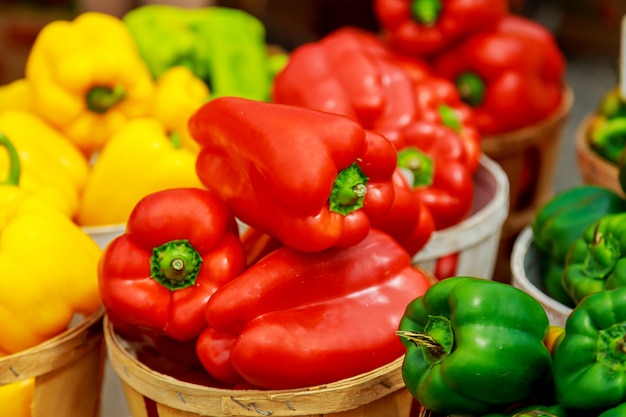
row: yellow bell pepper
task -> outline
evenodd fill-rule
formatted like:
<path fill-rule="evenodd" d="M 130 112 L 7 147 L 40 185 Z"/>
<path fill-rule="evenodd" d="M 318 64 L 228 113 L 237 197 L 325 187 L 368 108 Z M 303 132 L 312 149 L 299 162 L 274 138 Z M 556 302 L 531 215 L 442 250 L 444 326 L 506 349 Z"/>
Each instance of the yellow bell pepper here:
<path fill-rule="evenodd" d="M 31 111 L 33 110 L 31 92 L 29 83 L 26 79 L 22 78 L 7 84 L 0 86 L 0 113 L 7 110 L 18 110 Z"/>
<path fill-rule="evenodd" d="M 51 126 L 34 114 L 20 110 L 8 110 L 0 114 L 0 132 L 6 135 L 18 150 L 22 167 L 22 172 L 20 186 L 31 191 L 40 188 L 48 188 L 47 193 L 54 204 L 69 217 L 73 217 L 76 213 L 78 207 L 80 195 L 85 185 L 89 169 L 89 163 L 83 154 L 70 142 Z M 0 172 L 6 172 L 9 163 L 9 159 L 6 153 L 0 153 Z"/>
<path fill-rule="evenodd" d="M 33 104 L 36 112 L 66 135 L 88 157 L 98 151 L 115 131 L 131 118 L 146 116 L 150 110 L 154 93 L 154 82 L 146 65 L 140 57 L 130 32 L 118 17 L 98 12 L 86 12 L 77 16 L 73 21 L 55 20 L 47 24 L 39 33 L 27 58 L 25 74 L 31 85 Z"/>
<path fill-rule="evenodd" d="M 13 383 L 0 386 L 0 416 L 23 417 L 32 417 L 32 407 L 34 395 L 35 378 L 29 378 L 24 380 Z"/>
<path fill-rule="evenodd" d="M 101 306 L 97 277 L 97 266 L 101 252 L 100 247 L 69 218 L 37 197 L 12 184 L 0 185 L 0 351 L 12 354 L 37 345 L 65 331 L 76 313 L 87 315 L 94 313 Z M 0 135 L 0 144 L 6 147 L 13 163 L 9 172 L 9 179 L 19 174 L 19 160 L 16 150 L 4 135 Z"/>
<path fill-rule="evenodd" d="M 210 99 L 210 92 L 206 84 L 187 67 L 175 66 L 168 69 L 160 75 L 156 81 L 156 94 L 151 114 L 156 119 L 161 122 L 167 131 L 179 133 L 182 146 L 197 152 L 199 151 L 199 145 L 190 135 L 187 124 L 190 117 L 195 111 Z"/>
<path fill-rule="evenodd" d="M 80 226 L 94 226 L 125 223 L 132 210 L 141 198 L 151 193 L 168 188 L 183 187 L 195 187 L 204 188 L 197 176 L 195 169 L 196 154 L 191 150 L 181 147 L 174 134 L 171 139 L 162 124 L 155 119 L 148 118 L 130 120 L 109 140 L 93 164 L 80 204 L 76 221 Z"/>

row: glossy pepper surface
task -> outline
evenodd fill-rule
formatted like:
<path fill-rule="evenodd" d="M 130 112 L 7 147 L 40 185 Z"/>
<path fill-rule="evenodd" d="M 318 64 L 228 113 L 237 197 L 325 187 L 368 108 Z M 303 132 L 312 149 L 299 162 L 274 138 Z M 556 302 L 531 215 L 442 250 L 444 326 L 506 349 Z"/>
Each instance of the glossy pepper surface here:
<path fill-rule="evenodd" d="M 120 19 L 108 14 L 96 12 L 84 12 L 71 21 L 55 20 L 45 26 L 39 33 L 32 47 L 26 63 L 25 76 L 31 87 L 34 111 L 58 129 L 89 157 L 101 148 L 111 135 L 127 120 L 147 115 L 152 104 L 154 84 L 147 67 L 139 54 L 132 36 Z"/>
<path fill-rule="evenodd" d="M 567 253 L 570 247 L 583 233 L 588 226 L 608 214 L 626 212 L 626 201 L 623 197 L 611 190 L 597 185 L 581 185 L 559 192 L 536 212 L 531 224 L 533 235 L 533 242 L 539 253 L 539 261 L 541 278 L 549 295 L 566 305 L 573 306 L 575 303 L 563 287 L 562 278 L 563 270 Z"/>
<path fill-rule="evenodd" d="M 492 413 L 481 416 L 484 417 L 567 417 L 567 410 L 562 405 L 558 404 L 554 405 L 532 405 L 520 407 L 510 412 L 504 414 L 500 413 Z"/>
<path fill-rule="evenodd" d="M 77 148 L 53 127 L 40 117 L 32 113 L 22 110 L 8 110 L 0 113 L 0 131 L 9 137 L 19 154 L 21 167 L 20 187 L 33 191 L 37 190 L 41 191 L 46 190 L 47 200 L 51 202 L 70 218 L 74 218 L 78 209 L 79 201 L 87 181 L 89 166 L 87 159 Z M 11 163 L 4 153 L 0 157 L 0 170 L 6 170 Z"/>
<path fill-rule="evenodd" d="M 224 203 L 210 191 L 197 188 L 172 188 L 148 194 L 137 203 L 128 220 L 126 232 L 112 241 L 104 251 L 98 267 L 98 276 L 100 292 L 104 306 L 111 315 L 128 324 L 166 335 L 178 341 L 192 340 L 207 326 L 204 317 L 204 306 L 216 289 L 241 273 L 245 267 L 245 257 L 234 218 Z"/>
<path fill-rule="evenodd" d="M 385 215 L 393 204 L 394 194 L 392 179 L 396 165 L 396 150 L 383 135 L 364 129 L 356 122 L 344 116 L 294 106 L 261 102 L 235 97 L 221 97 L 212 100 L 199 109 L 190 119 L 190 133 L 201 147 L 196 164 L 196 171 L 202 183 L 226 201 L 236 217 L 245 223 L 277 238 L 286 245 L 298 250 L 313 252 L 336 246 L 352 246 L 366 237 L 371 225 L 370 219 Z"/>
<path fill-rule="evenodd" d="M 397 143 L 398 166 L 407 178 L 413 193 L 424 205 L 430 212 L 433 218 L 436 230 L 441 230 L 456 224 L 466 218 L 470 213 L 474 196 L 474 186 L 472 172 L 466 161 L 465 147 L 456 133 L 442 125 L 426 122 L 416 122 L 402 129 L 402 140 Z"/>
<path fill-rule="evenodd" d="M 626 380 L 625 376 L 626 354 L 624 347 L 626 340 L 626 288 L 622 287 L 589 295 L 577 305 L 567 318 L 564 337 L 558 345 L 554 353 L 553 373 L 557 400 L 562 406 L 580 409 L 598 409 L 614 407 L 626 401 Z"/>
<path fill-rule="evenodd" d="M 36 195 L 15 185 L 15 178 L 19 177 L 20 167 L 17 151 L 4 135 L 0 135 L 0 143 L 10 155 L 11 163 L 5 181 L 0 187 L 0 234 L 2 241 L 0 264 L 0 325 L 0 352 L 12 354 L 37 345 L 66 330 L 75 314 L 90 315 L 100 308 L 96 271 L 98 261 L 101 251 L 97 244 L 63 213 Z"/>
<path fill-rule="evenodd" d="M 587 295 L 606 290 L 626 286 L 626 212 L 616 214 L 606 215 L 589 226 L 571 246 L 567 255 L 562 278 L 563 287 L 576 303 L 580 302 Z"/>
<path fill-rule="evenodd" d="M 499 20 L 495 29 L 474 34 L 435 57 L 432 63 L 436 73 L 454 82 L 464 101 L 474 108 L 477 126 L 482 135 L 488 135 L 509 132 L 543 120 L 556 110 L 563 98 L 565 59 L 554 38 L 546 28 L 535 22 L 521 16 L 510 14 Z"/>
<path fill-rule="evenodd" d="M 304 253 L 285 247 L 274 250 L 228 284 L 220 288 L 207 303 L 206 316 L 209 327 L 198 339 L 197 352 L 206 369 L 217 378 L 231 383 L 243 380 L 257 387 L 275 389 L 304 387 L 322 384 L 367 372 L 401 357 L 404 348 L 394 333 L 400 321 L 404 307 L 410 300 L 424 293 L 430 285 L 430 280 L 424 273 L 413 267 L 408 253 L 386 234 L 373 229 L 364 240 L 350 248 L 334 248 L 314 253 Z"/>
<path fill-rule="evenodd" d="M 457 0 L 374 0 L 374 11 L 377 19 L 384 31 L 384 36 L 393 48 L 410 55 L 424 56 L 439 52 L 458 40 L 477 32 L 487 30 L 495 25 L 497 21 L 507 13 L 508 6 L 506 1 L 500 0 L 479 0 L 475 1 Z"/>
<path fill-rule="evenodd" d="M 417 298 L 407 305 L 398 333 L 407 348 L 403 365 L 403 377 L 410 392 L 427 409 L 444 414 L 483 414 L 491 411 L 493 406 L 500 406 L 529 398 L 551 379 L 551 356 L 543 342 L 549 328 L 548 318 L 541 305 L 528 294 L 507 284 L 475 277 L 452 277 L 437 282 L 422 296 Z"/>
<path fill-rule="evenodd" d="M 175 134 L 169 135 L 164 126 L 155 119 L 149 118 L 137 118 L 125 124 L 111 137 L 98 156 L 89 173 L 76 218 L 77 223 L 83 226 L 94 226 L 125 223 L 129 215 L 141 198 L 153 192 L 176 187 L 192 187 L 201 188 L 202 184 L 195 173 L 195 152 L 180 145 L 180 137 Z"/>
<path fill-rule="evenodd" d="M 173 66 L 185 66 L 205 83 L 215 97 L 232 96 L 268 101 L 271 81 L 271 68 L 265 41 L 265 29 L 261 21 L 251 14 L 239 9 L 226 7 L 210 7 L 188 8 L 164 4 L 150 4 L 135 8 L 124 15 L 123 20 L 130 31 L 142 56 L 155 79 Z"/>

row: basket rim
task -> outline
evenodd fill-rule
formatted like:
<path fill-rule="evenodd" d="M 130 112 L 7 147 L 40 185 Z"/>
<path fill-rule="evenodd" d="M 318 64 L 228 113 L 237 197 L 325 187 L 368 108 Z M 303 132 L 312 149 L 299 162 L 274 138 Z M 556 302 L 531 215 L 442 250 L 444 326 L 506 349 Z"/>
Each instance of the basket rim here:
<path fill-rule="evenodd" d="M 211 387 L 184 382 L 170 376 L 155 371 L 138 361 L 124 345 L 123 339 L 117 335 L 113 326 L 105 314 L 104 321 L 104 338 L 106 343 L 109 361 L 113 369 L 123 382 L 144 396 L 174 409 L 202 414 L 220 412 L 224 415 L 241 416 L 278 415 L 313 415 L 345 411 L 363 406 L 406 387 L 402 377 L 403 355 L 392 362 L 369 372 L 327 384 L 299 389 L 285 390 L 234 390 Z"/>
<path fill-rule="evenodd" d="M 509 132 L 491 135 L 485 135 L 482 139 L 483 151 L 490 152 L 492 147 L 494 149 L 500 149 L 502 140 L 506 140 L 507 148 L 516 149 L 516 148 L 529 140 L 541 141 L 545 132 L 555 128 L 562 128 L 570 114 L 574 101 L 574 93 L 572 88 L 569 84 L 565 84 L 563 88 L 563 97 L 559 106 L 552 114 L 543 120 L 531 125 Z M 524 144 L 524 147 L 528 146 Z"/>
<path fill-rule="evenodd" d="M 493 234 L 502 227 L 509 213 L 509 179 L 500 165 L 487 156 L 483 154 L 480 161 L 480 166 L 490 175 L 495 179 L 496 187 L 494 198 L 483 207 L 461 222 L 451 227 L 433 232 L 431 239 L 413 258 L 414 264 L 426 261 L 474 246 Z M 486 225 L 480 225 L 487 219 L 491 222 Z"/>
<path fill-rule="evenodd" d="M 104 315 L 104 309 L 102 305 L 97 311 L 83 318 L 80 322 L 54 337 L 28 349 L 9 355 L 0 358 L 0 385 L 8 384 L 43 375 L 59 369 L 83 357 L 94 350 L 103 347 L 102 338 L 102 322 Z"/>

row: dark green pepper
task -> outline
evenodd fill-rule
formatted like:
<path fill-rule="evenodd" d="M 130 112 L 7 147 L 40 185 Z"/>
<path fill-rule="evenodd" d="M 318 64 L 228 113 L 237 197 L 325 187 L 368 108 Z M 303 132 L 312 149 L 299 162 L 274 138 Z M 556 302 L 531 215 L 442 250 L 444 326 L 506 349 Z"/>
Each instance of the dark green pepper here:
<path fill-rule="evenodd" d="M 482 414 L 492 411 L 494 406 L 500 406 L 528 398 L 538 390 L 544 389 L 551 379 L 551 355 L 543 341 L 549 330 L 548 317 L 540 304 L 528 294 L 510 285 L 480 278 L 468 277 L 452 277 L 438 282 L 429 288 L 425 294 L 412 301 L 407 307 L 400 324 L 398 333 L 407 348 L 403 364 L 403 378 L 408 389 L 423 407 L 441 414 Z"/>
<path fill-rule="evenodd" d="M 188 68 L 209 87 L 212 97 L 232 96 L 264 101 L 269 101 L 271 84 L 278 62 L 274 53 L 270 59 L 265 40 L 265 27 L 256 17 L 240 9 L 220 7 L 187 8 L 164 4 L 150 4 L 133 9 L 124 15 L 123 20 L 135 40 L 140 53 L 150 69 L 154 78 L 158 78 L 162 73 L 173 66 L 181 65 Z"/>
<path fill-rule="evenodd" d="M 557 194 L 538 210 L 531 225 L 533 232 L 533 242 L 539 253 L 541 278 L 548 295 L 568 306 L 573 306 L 574 302 L 571 298 L 562 288 L 560 273 L 565 264 L 566 255 L 572 243 L 579 238 L 588 226 L 605 215 L 613 213 L 626 212 L 626 201 L 622 196 L 607 188 L 595 185 L 580 185 L 563 191 Z"/>
<path fill-rule="evenodd" d="M 567 318 L 564 335 L 553 352 L 553 374 L 557 403 L 569 408 L 585 410 L 602 409 L 618 406 L 626 401 L 626 286 L 612 290 L 608 290 L 589 295 L 578 304 Z"/>
<path fill-rule="evenodd" d="M 562 283 L 565 290 L 577 304 L 587 295 L 606 290 L 626 286 L 626 213 L 619 213 L 607 215 L 590 225 L 578 239 L 571 246 L 567 256 L 562 279 Z"/>
<path fill-rule="evenodd" d="M 588 138 L 591 148 L 600 156 L 612 163 L 617 164 L 626 144 L 626 103 L 622 97 L 621 92 L 619 87 L 615 87 L 604 95 L 597 109 L 588 131 Z"/>
<path fill-rule="evenodd" d="M 601 413 L 598 417 L 622 417 L 626 416 L 626 403 L 623 403 L 615 407 L 613 407 Z"/>

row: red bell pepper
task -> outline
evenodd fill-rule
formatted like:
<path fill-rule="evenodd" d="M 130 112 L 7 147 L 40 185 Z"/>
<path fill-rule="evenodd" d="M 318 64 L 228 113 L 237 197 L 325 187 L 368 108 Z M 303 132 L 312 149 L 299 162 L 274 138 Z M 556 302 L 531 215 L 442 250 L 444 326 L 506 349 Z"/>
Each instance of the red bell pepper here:
<path fill-rule="evenodd" d="M 350 246 L 364 239 L 370 228 L 370 220 L 385 215 L 391 207 L 394 197 L 392 178 L 396 165 L 396 152 L 391 142 L 381 135 L 364 129 L 356 122 L 344 116 L 293 106 L 262 102 L 232 97 L 220 97 L 205 104 L 191 117 L 189 125 L 190 133 L 200 145 L 201 149 L 197 158 L 196 171 L 203 184 L 222 198 L 241 221 L 280 240 L 284 244 L 295 249 L 307 252 L 319 251 L 333 246 Z"/>
<path fill-rule="evenodd" d="M 508 12 L 508 2 L 503 0 L 374 0 L 374 13 L 385 34 L 386 39 L 393 48 L 410 55 L 427 56 L 440 51 L 462 38 L 480 31 L 487 30 L 495 25 L 498 20 Z"/>
<path fill-rule="evenodd" d="M 465 149 L 459 136 L 450 129 L 436 123 L 422 122 L 414 122 L 406 127 L 402 133 L 402 142 L 398 142 L 398 166 L 406 173 L 414 193 L 430 211 L 433 217 L 436 231 L 455 225 L 467 217 L 471 210 L 474 194 L 473 174 L 466 163 Z"/>
<path fill-rule="evenodd" d="M 189 188 L 173 188 L 150 194 L 138 202 L 128 218 L 126 232 L 112 241 L 103 252 L 98 267 L 99 288 L 103 304 L 110 315 L 132 326 L 162 333 L 178 341 L 187 341 L 196 337 L 207 326 L 204 317 L 204 306 L 216 289 L 237 276 L 245 269 L 245 256 L 234 217 L 226 205 L 215 194 L 203 189 Z"/>
<path fill-rule="evenodd" d="M 430 285 L 429 276 L 412 266 L 407 252 L 385 233 L 372 229 L 366 239 L 351 248 L 334 248 L 314 253 L 303 253 L 284 247 L 271 252 L 230 283 L 217 290 L 206 306 L 206 319 L 209 326 L 198 338 L 197 353 L 208 372 L 216 378 L 232 384 L 244 380 L 256 387 L 272 389 L 284 389 L 318 385 L 335 381 L 375 369 L 402 356 L 404 347 L 395 334 L 406 306 L 415 296 L 423 294 Z"/>
<path fill-rule="evenodd" d="M 464 102 L 473 107 L 477 127 L 482 135 L 488 135 L 509 132 L 538 122 L 549 116 L 560 104 L 562 99 L 565 64 L 564 56 L 558 47 L 554 38 L 546 28 L 531 20 L 518 15 L 509 15 L 499 21 L 495 29 L 470 36 L 433 59 L 433 66 L 439 75 L 455 83 Z"/>
<path fill-rule="evenodd" d="M 373 222 L 372 226 L 383 231 L 391 236 L 406 249 L 409 255 L 413 256 L 419 252 L 430 240 L 435 230 L 435 222 L 432 214 L 421 199 L 413 192 L 413 188 L 408 182 L 404 174 L 398 168 L 394 174 L 393 179 L 395 190 L 395 197 L 393 206 L 386 216 Z"/>

